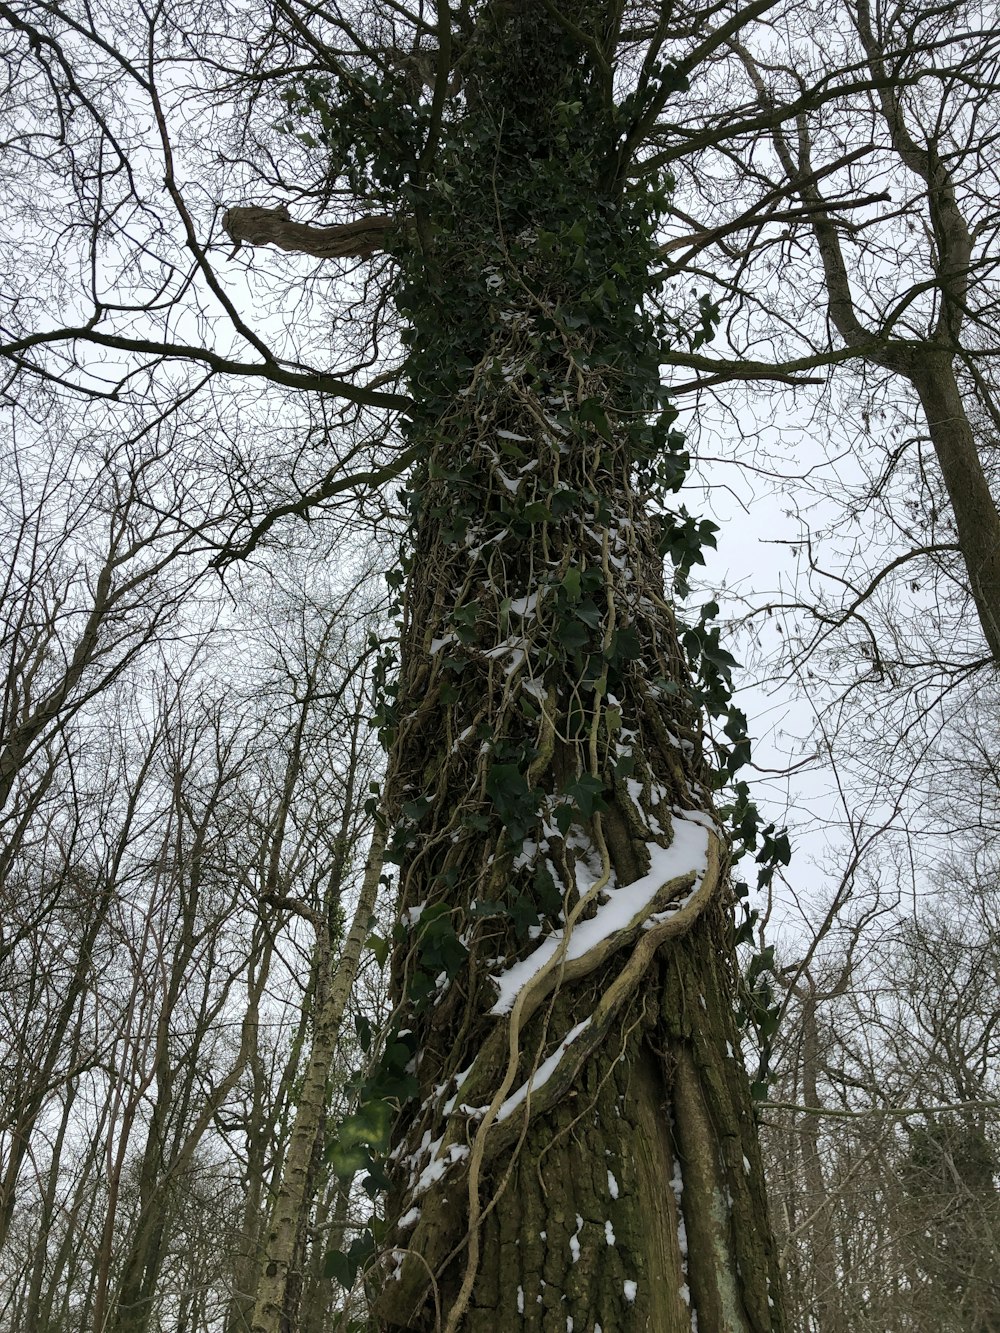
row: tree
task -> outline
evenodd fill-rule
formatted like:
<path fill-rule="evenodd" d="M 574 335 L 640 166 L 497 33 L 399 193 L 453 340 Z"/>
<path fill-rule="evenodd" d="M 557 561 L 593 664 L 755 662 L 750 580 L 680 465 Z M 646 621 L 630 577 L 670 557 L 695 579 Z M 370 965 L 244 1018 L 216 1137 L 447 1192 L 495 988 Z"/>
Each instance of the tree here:
<path fill-rule="evenodd" d="M 386 687 L 381 720 L 390 755 L 386 789 L 390 858 L 398 864 L 400 912 L 391 962 L 397 1012 L 356 1114 L 342 1127 L 334 1158 L 347 1175 L 368 1159 L 370 1186 L 386 1181 L 395 1272 L 375 1297 L 386 1328 L 541 1326 L 556 1318 L 613 1327 L 687 1328 L 694 1310 L 709 1327 L 775 1328 L 781 1321 L 747 1081 L 736 1053 L 730 908 L 698 711 L 659 562 L 672 549 L 683 571 L 697 549 L 691 520 L 646 512 L 635 485 L 674 490 L 684 475 L 679 441 L 659 392 L 658 362 L 668 329 L 646 311 L 662 195 L 627 183 L 630 142 L 683 72 L 661 66 L 654 44 L 633 96 L 616 103 L 609 63 L 621 39 L 617 21 L 585 4 L 561 11 L 515 5 L 484 7 L 453 57 L 442 17 L 433 97 L 422 103 L 400 81 L 327 57 L 330 75 L 314 79 L 301 95 L 307 135 L 320 137 L 370 203 L 404 192 L 414 208 L 390 241 L 400 272 L 394 291 L 407 349 L 410 542 L 405 556 L 398 685 Z M 233 240 L 277 240 L 325 253 L 331 237 L 304 233 L 279 214 L 229 212 Z M 705 626 L 686 634 L 708 700 L 724 656 Z M 453 64 L 461 70 L 462 96 L 445 112 Z M 384 1165 L 364 1151 L 388 1138 L 392 1151 Z"/>
<path fill-rule="evenodd" d="M 311 1021 L 312 953 L 301 916 L 325 914 L 328 951 L 336 950 L 370 823 L 352 792 L 368 786 L 374 747 L 365 725 L 370 599 L 359 595 L 357 574 L 330 555 L 322 571 L 285 570 L 285 592 L 245 579 L 242 613 L 212 624 L 188 604 L 185 644 L 148 643 L 134 658 L 135 669 L 61 719 L 44 789 L 30 760 L 22 770 L 22 790 L 41 790 L 43 799 L 15 804 L 0 887 L 5 907 L 0 966 L 4 1111 L 0 1119 L 0 1283 L 11 1295 L 0 1316 L 5 1333 L 86 1325 L 141 1330 L 168 1325 L 202 1333 L 221 1326 L 249 1232 L 251 1275 L 259 1265 L 257 1237 L 270 1176 L 280 1175 L 284 1142 Z M 333 1078 L 325 1109 L 336 1103 Z"/>
<path fill-rule="evenodd" d="M 983 660 L 977 627 L 995 664 L 999 651 L 1000 526 L 995 480 L 978 423 L 997 420 L 995 346 L 988 332 L 996 312 L 996 51 L 1000 32 L 977 8 L 953 3 L 931 13 L 924 6 L 849 0 L 825 10 L 786 15 L 732 41 L 720 68 L 705 70 L 684 128 L 687 140 L 700 140 L 698 155 L 663 141 L 654 160 L 677 171 L 680 180 L 670 253 L 680 275 L 692 266 L 727 299 L 726 355 L 695 354 L 686 360 L 705 389 L 731 380 L 788 383 L 794 374 L 830 375 L 841 388 L 824 409 L 835 444 L 861 455 L 872 478 L 863 521 L 870 529 L 888 487 L 899 484 L 888 506 L 892 547 L 881 563 L 869 561 L 870 543 L 862 539 L 857 577 L 845 579 L 841 560 L 831 574 L 827 604 L 817 604 L 817 638 L 845 619 L 868 640 L 865 605 L 884 584 L 928 585 L 938 577 L 956 586 L 970 602 L 971 622 L 942 628 L 939 652 L 954 661 Z M 848 520 L 853 518 L 841 477 L 832 484 Z M 842 418 L 853 410 L 857 428 L 849 435 Z M 878 666 L 880 642 L 865 645 Z M 779 459 L 775 470 L 787 481 L 787 460 Z M 895 667 L 895 645 L 889 642 L 887 667 Z"/>
<path fill-rule="evenodd" d="M 17 73 L 25 105 L 51 125 L 75 193 L 45 206 L 79 213 L 67 227 L 92 264 L 86 315 L 42 328 L 30 301 L 14 310 L 3 349 L 20 374 L 114 400 L 136 387 L 147 406 L 178 391 L 171 366 L 341 397 L 359 410 L 331 429 L 331 448 L 368 466 L 319 471 L 314 485 L 261 514 L 254 499 L 221 561 L 266 541 L 277 518 L 407 473 L 398 674 L 386 663 L 380 713 L 390 756 L 383 815 L 398 876 L 400 918 L 392 943 L 393 1022 L 332 1154 L 346 1176 L 366 1164 L 370 1189 L 388 1185 L 388 1250 L 399 1270 L 374 1296 L 384 1326 L 420 1328 L 441 1318 L 446 1329 L 599 1321 L 604 1328 L 660 1327 L 777 1328 L 783 1323 L 750 1100 L 734 1015 L 733 905 L 713 791 L 721 779 L 704 731 L 703 708 L 726 718 L 722 778 L 747 755 L 741 720 L 727 703 L 728 659 L 706 612 L 693 627 L 678 626 L 661 568 L 669 553 L 680 589 L 711 529 L 662 504 L 683 482 L 687 460 L 658 380 L 662 357 L 710 335 L 715 307 L 657 308 L 666 182 L 640 167 L 673 97 L 770 4 L 711 15 L 574 3 L 561 7 L 494 2 L 425 14 L 390 5 L 357 17 L 281 8 L 249 71 L 231 64 L 238 16 L 206 61 L 261 102 L 277 87 L 285 100 L 282 151 L 309 170 L 298 197 L 349 202 L 352 217 L 322 228 L 293 221 L 287 208 L 230 207 L 224 221 L 233 242 L 372 262 L 388 280 L 372 303 L 395 310 L 368 335 L 351 326 L 361 352 L 332 367 L 306 351 L 316 325 L 289 320 L 279 354 L 250 325 L 211 261 L 181 180 L 169 104 L 199 98 L 161 43 L 202 24 L 161 9 L 143 14 L 141 41 L 114 15 L 78 18 L 39 4 L 3 11 L 26 51 Z M 176 233 L 151 208 L 110 108 L 123 81 L 136 93 L 127 130 L 137 137 L 136 105 L 150 110 Z M 399 361 L 383 381 L 356 382 L 387 329 L 402 331 Z M 368 428 L 367 409 L 403 410 L 402 443 Z M 202 294 L 204 325 L 179 338 L 173 308 Z M 114 300 L 104 281 L 124 255 L 138 298 Z M 122 358 L 103 381 L 79 361 L 93 346 Z M 228 315 L 233 345 L 204 345 L 195 337 Z M 733 812 L 743 838 L 756 844 L 753 814 L 742 793 Z M 769 830 L 761 856 L 784 859 L 788 848 Z M 100 71 L 80 83 L 82 46 Z M 189 370 L 181 392 L 213 393 Z M 300 77 L 289 80 L 287 46 L 299 51 Z"/>
<path fill-rule="evenodd" d="M 1000 1186 L 996 1065 L 997 1027 L 996 835 L 985 842 L 978 830 L 953 839 L 961 852 L 925 875 L 919 902 L 877 906 L 881 927 L 875 939 L 861 911 L 835 924 L 804 967 L 782 959 L 776 974 L 794 989 L 775 1045 L 773 1101 L 763 1107 L 763 1141 L 788 1293 L 790 1326 L 807 1330 L 986 1330 L 997 1326 L 996 1271 Z"/>

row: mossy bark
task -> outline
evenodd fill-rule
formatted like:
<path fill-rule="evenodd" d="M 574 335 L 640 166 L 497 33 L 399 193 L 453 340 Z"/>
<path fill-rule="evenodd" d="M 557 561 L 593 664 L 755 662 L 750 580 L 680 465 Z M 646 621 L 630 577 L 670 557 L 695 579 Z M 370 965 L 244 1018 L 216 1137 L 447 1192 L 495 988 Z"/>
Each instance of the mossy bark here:
<path fill-rule="evenodd" d="M 662 552 L 683 546 L 692 528 L 684 516 L 652 515 L 641 491 L 677 489 L 686 463 L 658 384 L 665 332 L 646 306 L 658 243 L 648 206 L 617 176 L 616 151 L 626 127 L 606 74 L 613 47 L 605 8 L 580 0 L 559 10 L 521 0 L 489 8 L 465 63 L 464 114 L 448 131 L 411 236 L 401 243 L 398 306 L 409 323 L 410 441 L 421 459 L 408 491 L 412 522 L 403 600 L 399 683 L 383 718 L 390 749 L 388 858 L 398 864 L 400 909 L 391 964 L 396 1015 L 376 1090 L 396 1111 L 389 1162 L 389 1236 L 374 1302 L 379 1329 L 480 1333 L 523 1329 L 667 1333 L 698 1326 L 713 1333 L 763 1333 L 784 1327 L 747 1082 L 733 1014 L 734 957 L 724 838 L 714 815 L 699 704 L 662 573 Z M 496 975 L 507 973 L 506 1000 L 498 1005 Z"/>
<path fill-rule="evenodd" d="M 712 910 L 658 961 L 628 1012 L 557 1105 L 530 1121 L 522 1140 L 496 1160 L 482 1182 L 482 1195 L 495 1203 L 482 1222 L 479 1265 L 471 1299 L 458 1327 L 465 1333 L 496 1333 L 497 1329 L 563 1333 L 569 1328 L 608 1333 L 686 1333 L 695 1325 L 722 1333 L 761 1333 L 783 1329 L 777 1260 L 769 1226 L 755 1126 L 742 1070 L 730 1056 L 734 1034 L 726 978 L 726 950 L 719 945 L 726 924 L 722 912 Z M 443 1326 L 458 1297 L 464 1273 L 461 1253 L 437 1271 L 436 1294 L 418 1311 L 397 1309 L 397 1294 L 406 1301 L 406 1282 L 388 1284 L 380 1303 L 387 1330 L 426 1330 Z M 461 1243 L 467 1180 L 457 1173 L 436 1202 L 449 1240 Z"/>
<path fill-rule="evenodd" d="M 689 1333 L 697 1310 L 699 1326 L 723 1333 L 777 1329 L 778 1279 L 766 1222 L 752 1118 L 745 1098 L 727 1075 L 724 1040 L 719 1061 L 713 1040 L 730 1026 L 714 995 L 710 1015 L 678 974 L 672 985 L 667 974 L 682 960 L 676 957 L 662 959 L 628 1022 L 584 1069 L 578 1083 L 556 1109 L 531 1124 L 495 1213 L 484 1224 L 481 1275 L 461 1329 L 476 1333 L 510 1330 L 592 1330 L 599 1326 L 606 1333 Z M 707 921 L 680 951 L 698 974 L 697 953 L 714 953 Z M 677 998 L 697 1005 L 699 1035 L 664 1010 Z M 440 1289 L 445 1311 L 454 1295 L 446 1281 Z M 500 1183 L 504 1162 L 489 1184 Z M 706 1027 L 718 1029 L 708 1042 Z"/>

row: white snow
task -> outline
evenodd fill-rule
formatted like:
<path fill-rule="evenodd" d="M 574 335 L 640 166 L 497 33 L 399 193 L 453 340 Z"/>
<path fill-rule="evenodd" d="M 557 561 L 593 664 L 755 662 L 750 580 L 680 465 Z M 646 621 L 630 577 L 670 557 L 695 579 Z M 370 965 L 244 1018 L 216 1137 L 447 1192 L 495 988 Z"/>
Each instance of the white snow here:
<path fill-rule="evenodd" d="M 524 1295 L 522 1287 L 519 1285 L 517 1289 L 517 1308 L 519 1314 L 523 1315 L 524 1311 Z"/>
<path fill-rule="evenodd" d="M 544 1084 L 555 1070 L 563 1053 L 589 1025 L 590 1021 L 589 1017 L 573 1027 L 562 1040 L 552 1054 L 545 1059 L 532 1074 L 527 1081 L 506 1099 L 497 1112 L 496 1121 L 501 1122 L 510 1116 L 525 1099 L 529 1092 L 534 1092 Z"/>
<path fill-rule="evenodd" d="M 619 1198 L 619 1187 L 616 1178 L 609 1169 L 607 1173 L 608 1179 L 608 1186 L 610 1195 L 613 1200 Z"/>
<path fill-rule="evenodd" d="M 401 1229 L 408 1229 L 416 1224 L 419 1219 L 421 1212 L 420 1207 L 411 1207 L 408 1212 L 401 1217 L 397 1225 Z"/>
<path fill-rule="evenodd" d="M 524 660 L 523 640 L 519 637 L 510 636 L 505 640 L 483 651 L 483 656 L 493 659 L 520 654 L 520 660 Z"/>
<path fill-rule="evenodd" d="M 648 844 L 650 870 L 646 875 L 626 886 L 609 885 L 605 902 L 591 919 L 578 922 L 572 931 L 564 956 L 566 962 L 582 957 L 602 941 L 623 929 L 648 906 L 663 885 L 686 874 L 694 873 L 696 877 L 691 893 L 697 889 L 707 864 L 708 830 L 700 823 L 678 818 L 674 824 L 674 837 L 669 849 L 654 843 Z M 525 958 L 494 978 L 499 990 L 499 996 L 490 1012 L 495 1016 L 510 1012 L 518 994 L 553 957 L 562 943 L 563 931 L 556 930 Z"/>
<path fill-rule="evenodd" d="M 675 1158 L 673 1165 L 672 1175 L 670 1185 L 672 1191 L 679 1207 L 683 1190 L 683 1178 L 679 1161 Z"/>
<path fill-rule="evenodd" d="M 711 831 L 718 832 L 718 824 L 708 812 L 697 810 L 688 810 L 674 805 L 673 812 L 677 815 L 691 822 L 699 823 Z"/>
<path fill-rule="evenodd" d="M 605 1220 L 605 1232 L 606 1242 L 609 1247 L 613 1247 L 616 1242 L 615 1232 L 614 1231 L 613 1226 L 610 1220 Z"/>
<path fill-rule="evenodd" d="M 634 1303 L 637 1295 L 637 1282 L 633 1280 L 625 1280 L 623 1284 L 623 1293 L 626 1300 L 630 1303 Z"/>
<path fill-rule="evenodd" d="M 436 1140 L 431 1151 L 431 1159 L 424 1168 L 411 1190 L 412 1198 L 418 1196 L 443 1177 L 448 1167 L 468 1156 L 470 1152 L 469 1146 L 456 1143 L 450 1145 L 443 1157 L 436 1156 L 441 1140 Z"/>
<path fill-rule="evenodd" d="M 681 1210 L 683 1189 L 683 1179 L 680 1162 L 675 1157 L 670 1185 L 676 1203 L 678 1220 L 677 1227 L 678 1245 L 686 1271 L 686 1263 L 688 1255 L 688 1243 L 684 1218 Z"/>
<path fill-rule="evenodd" d="M 512 600 L 509 608 L 512 613 L 520 617 L 525 618 L 534 614 L 536 608 L 538 595 L 536 591 L 529 595 Z"/>
<path fill-rule="evenodd" d="M 570 1238 L 569 1242 L 574 1264 L 578 1262 L 580 1257 L 581 1249 L 578 1237 L 583 1225 L 583 1217 L 577 1213 L 576 1218 L 577 1230 Z"/>

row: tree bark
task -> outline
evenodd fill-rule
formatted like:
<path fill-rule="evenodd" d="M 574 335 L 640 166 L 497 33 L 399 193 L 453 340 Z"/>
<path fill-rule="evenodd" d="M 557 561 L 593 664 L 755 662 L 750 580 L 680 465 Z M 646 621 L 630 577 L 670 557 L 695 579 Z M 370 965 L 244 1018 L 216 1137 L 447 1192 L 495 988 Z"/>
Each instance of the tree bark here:
<path fill-rule="evenodd" d="M 581 0 L 558 13 L 522 0 L 490 10 L 464 72 L 465 115 L 439 167 L 443 181 L 413 226 L 426 248 L 398 256 L 415 404 L 407 430 L 422 459 L 408 488 L 412 521 L 398 691 L 384 711 L 393 801 L 389 859 L 399 863 L 400 908 L 391 973 L 397 1017 L 375 1085 L 386 1107 L 398 1106 L 389 1161 L 390 1270 L 375 1299 L 383 1330 L 653 1330 L 747 1333 L 784 1327 L 750 1098 L 732 1007 L 733 965 L 725 844 L 713 815 L 697 705 L 663 580 L 661 554 L 681 520 L 651 516 L 638 495 L 637 468 L 679 447 L 658 407 L 658 346 L 640 303 L 658 252 L 654 226 L 610 171 L 619 137 L 600 72 L 603 11 Z"/>
<path fill-rule="evenodd" d="M 381 699 L 382 734 L 389 750 L 387 859 L 399 865 L 399 911 L 390 971 L 395 1013 L 384 1051 L 335 1152 L 367 1141 L 376 1153 L 389 1115 L 389 1245 L 367 1277 L 378 1328 L 396 1333 L 516 1330 L 687 1333 L 695 1322 L 714 1333 L 778 1333 L 784 1326 L 779 1278 L 733 1001 L 734 966 L 726 842 L 713 812 L 699 703 L 718 678 L 704 661 L 696 688 L 663 581 L 663 554 L 698 545 L 688 516 L 648 512 L 641 492 L 677 490 L 687 466 L 658 382 L 665 332 L 646 304 L 660 263 L 654 205 L 629 190 L 620 157 L 637 128 L 615 103 L 610 71 L 616 33 L 604 5 L 578 0 L 559 6 L 515 0 L 485 6 L 462 57 L 462 106 L 445 110 L 449 52 L 442 46 L 429 131 L 412 184 L 413 223 L 391 237 L 412 402 L 403 433 L 415 465 L 405 496 L 410 513 L 398 681 Z M 227 215 L 233 237 L 319 252 L 278 217 L 256 232 Z M 378 180 L 379 138 L 359 148 Z"/>
<path fill-rule="evenodd" d="M 959 543 L 969 579 L 969 587 L 992 657 L 1000 664 L 1000 515 L 982 466 L 975 438 L 956 379 L 951 352 L 930 349 L 914 366 L 910 376 L 926 416 L 929 434 L 953 511 Z"/>
<path fill-rule="evenodd" d="M 318 939 L 318 990 L 313 1040 L 264 1244 L 251 1327 L 252 1333 L 279 1333 L 286 1309 L 297 1236 L 302 1228 L 303 1214 L 311 1202 L 309 1183 L 316 1140 L 327 1109 L 330 1071 L 342 1019 L 355 981 L 358 965 L 374 909 L 381 870 L 384 841 L 383 829 L 375 827 L 361 891 L 351 927 L 332 978 L 328 976 L 330 941 Z"/>
<path fill-rule="evenodd" d="M 272 244 L 287 252 L 303 254 L 319 259 L 340 258 L 369 258 L 378 251 L 386 248 L 388 234 L 395 222 L 390 216 L 364 217 L 352 222 L 327 227 L 293 222 L 284 204 L 271 209 L 254 205 L 228 209 L 222 217 L 223 228 L 238 250 L 241 244 L 260 245 Z"/>

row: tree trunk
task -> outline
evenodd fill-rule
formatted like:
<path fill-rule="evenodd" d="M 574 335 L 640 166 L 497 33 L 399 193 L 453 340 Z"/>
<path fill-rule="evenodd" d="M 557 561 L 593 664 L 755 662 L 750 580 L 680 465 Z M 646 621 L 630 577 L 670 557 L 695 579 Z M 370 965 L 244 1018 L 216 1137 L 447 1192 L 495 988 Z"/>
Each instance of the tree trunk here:
<path fill-rule="evenodd" d="M 257 1291 L 250 1333 L 279 1333 L 289 1301 L 297 1236 L 303 1232 L 313 1200 L 313 1160 L 317 1138 L 327 1111 L 330 1073 L 342 1019 L 353 988 L 362 951 L 374 910 L 382 862 L 384 835 L 378 826 L 374 831 L 357 908 L 335 971 L 329 976 L 331 940 L 323 922 L 318 924 L 316 950 L 317 987 L 316 1014 L 311 1051 L 298 1096 L 295 1116 L 266 1235 L 257 1283 Z M 348 827 L 352 810 L 345 810 L 344 827 Z M 339 898 L 341 875 L 336 875 L 336 891 Z"/>
<path fill-rule="evenodd" d="M 805 1115 L 799 1130 L 803 1180 L 806 1187 L 804 1213 L 809 1220 L 813 1296 L 818 1328 L 825 1333 L 843 1333 L 839 1296 L 837 1238 L 832 1223 L 829 1198 L 824 1176 L 820 1137 L 820 1119 L 818 1115 Z M 822 1107 L 819 1085 L 819 1032 L 815 983 L 807 976 L 804 984 L 808 987 L 802 1001 L 802 1068 L 804 1105 L 813 1108 Z"/>
<path fill-rule="evenodd" d="M 959 545 L 969 577 L 969 587 L 993 659 L 1000 664 L 1000 517 L 979 457 L 976 441 L 955 376 L 952 352 L 927 350 L 910 374 L 926 415 L 930 437 L 953 510 Z"/>
<path fill-rule="evenodd" d="M 389 1160 L 390 1271 L 375 1302 L 382 1329 L 657 1331 L 749 1332 L 784 1327 L 749 1092 L 733 1015 L 733 954 L 724 839 L 713 815 L 699 705 L 717 686 L 719 654 L 707 630 L 685 636 L 688 649 L 706 648 L 694 687 L 662 580 L 662 555 L 669 550 L 682 566 L 696 554 L 696 530 L 685 515 L 651 515 L 641 494 L 675 491 L 687 465 L 658 384 L 667 326 L 647 306 L 657 262 L 656 203 L 618 176 L 618 150 L 629 116 L 613 105 L 604 52 L 606 7 L 579 0 L 555 11 L 525 0 L 485 10 L 463 70 L 464 115 L 442 135 L 437 177 L 422 184 L 412 236 L 399 238 L 397 306 L 409 324 L 410 442 L 421 458 L 410 484 L 411 554 L 407 557 L 399 686 L 383 703 L 384 734 L 390 746 L 390 859 L 399 865 L 400 915 L 391 963 L 396 1020 L 344 1149 L 396 1109 Z"/>

